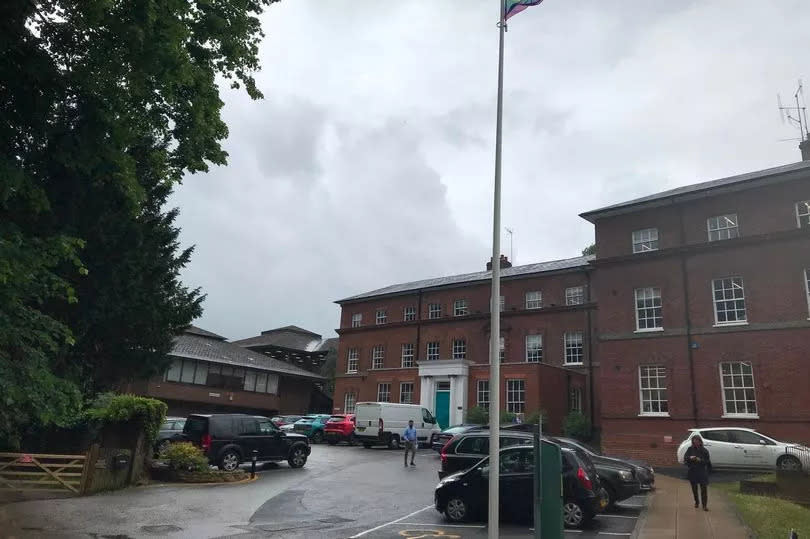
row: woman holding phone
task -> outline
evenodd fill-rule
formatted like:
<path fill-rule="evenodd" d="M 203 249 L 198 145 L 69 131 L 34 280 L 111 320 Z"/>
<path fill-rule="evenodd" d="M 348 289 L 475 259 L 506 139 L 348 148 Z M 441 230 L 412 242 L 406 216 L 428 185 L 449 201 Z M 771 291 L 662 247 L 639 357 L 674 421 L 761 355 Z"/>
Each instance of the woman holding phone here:
<path fill-rule="evenodd" d="M 710 456 L 707 449 L 704 447 L 702 438 L 698 435 L 691 437 L 691 446 L 687 449 L 684 460 L 688 468 L 688 478 L 690 482 L 696 508 L 700 507 L 702 498 L 702 506 L 704 511 L 708 511 L 707 504 L 707 493 L 708 475 L 711 468 Z M 700 499 L 698 496 L 698 486 L 700 486 Z"/>

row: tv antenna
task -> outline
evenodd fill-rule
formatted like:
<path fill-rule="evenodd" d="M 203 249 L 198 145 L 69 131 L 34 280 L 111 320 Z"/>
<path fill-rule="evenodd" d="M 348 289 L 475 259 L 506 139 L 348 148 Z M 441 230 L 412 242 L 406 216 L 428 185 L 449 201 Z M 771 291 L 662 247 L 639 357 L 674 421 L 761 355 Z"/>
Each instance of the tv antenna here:
<path fill-rule="evenodd" d="M 781 118 L 783 122 L 786 122 L 798 128 L 800 136 L 798 139 L 782 139 L 785 140 L 800 140 L 798 141 L 810 140 L 810 125 L 808 125 L 807 112 L 807 108 L 803 92 L 803 82 L 799 78 L 797 90 L 794 94 L 795 105 L 787 106 L 783 105 L 780 94 L 777 94 L 777 100 Z"/>
<path fill-rule="evenodd" d="M 510 260 L 514 266 L 514 263 L 515 265 L 513 246 L 513 229 L 509 228 L 510 227 L 505 227 L 505 231 L 509 234 L 510 242 Z"/>

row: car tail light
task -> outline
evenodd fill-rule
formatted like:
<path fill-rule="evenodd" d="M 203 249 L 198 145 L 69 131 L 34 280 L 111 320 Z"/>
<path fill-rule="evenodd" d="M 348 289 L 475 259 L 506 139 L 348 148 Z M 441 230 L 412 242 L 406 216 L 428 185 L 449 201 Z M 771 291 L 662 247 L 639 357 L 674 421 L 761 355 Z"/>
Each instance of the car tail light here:
<path fill-rule="evenodd" d="M 451 438 L 445 443 L 441 449 L 440 454 L 441 461 L 442 465 L 442 469 L 444 469 L 447 463 L 447 457 L 448 449 L 450 445 L 453 440 L 453 438 Z"/>
<path fill-rule="evenodd" d="M 593 485 L 591 480 L 588 476 L 584 469 L 580 467 L 577 472 L 577 477 L 578 479 L 586 490 L 593 490 Z"/>
<path fill-rule="evenodd" d="M 201 445 L 203 452 L 207 452 L 210 448 L 212 439 L 210 434 L 204 434 L 201 439 Z"/>

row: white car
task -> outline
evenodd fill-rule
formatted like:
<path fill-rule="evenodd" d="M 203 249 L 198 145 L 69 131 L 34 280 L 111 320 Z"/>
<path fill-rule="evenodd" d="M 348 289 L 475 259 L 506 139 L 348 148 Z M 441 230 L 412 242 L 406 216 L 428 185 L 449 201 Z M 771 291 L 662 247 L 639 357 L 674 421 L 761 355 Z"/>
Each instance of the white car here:
<path fill-rule="evenodd" d="M 804 467 L 810 467 L 810 449 L 799 444 L 778 441 L 748 428 L 718 427 L 714 428 L 691 428 L 687 437 L 680 445 L 677 451 L 678 462 L 683 464 L 686 451 L 691 444 L 691 438 L 698 433 L 703 439 L 704 445 L 709 453 L 713 468 L 738 469 L 769 469 L 800 470 Z"/>

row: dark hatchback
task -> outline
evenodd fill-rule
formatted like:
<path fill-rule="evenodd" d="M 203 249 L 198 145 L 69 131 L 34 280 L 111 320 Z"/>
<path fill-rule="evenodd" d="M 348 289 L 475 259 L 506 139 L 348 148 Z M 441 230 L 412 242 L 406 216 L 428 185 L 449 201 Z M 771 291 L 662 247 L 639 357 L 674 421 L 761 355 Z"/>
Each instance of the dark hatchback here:
<path fill-rule="evenodd" d="M 489 456 L 489 431 L 476 429 L 455 436 L 440 450 L 441 468 L 438 473 L 440 479 L 453 473 L 471 468 L 483 458 Z M 501 449 L 517 445 L 533 445 L 533 436 L 523 432 L 502 432 L 499 437 Z"/>
<path fill-rule="evenodd" d="M 433 433 L 431 436 L 431 448 L 439 453 L 446 443 L 455 436 L 473 430 L 481 429 L 481 425 L 463 424 L 460 425 L 452 426 L 438 433 Z"/>
<path fill-rule="evenodd" d="M 546 439 L 563 447 L 577 452 L 582 458 L 591 460 L 599 476 L 602 485 L 606 492 L 609 507 L 614 507 L 617 502 L 625 500 L 640 492 L 640 483 L 636 475 L 635 467 L 619 460 L 593 455 L 580 444 L 574 440 L 565 438 L 547 437 Z"/>
<path fill-rule="evenodd" d="M 299 468 L 304 466 L 311 451 L 307 436 L 282 432 L 269 418 L 242 414 L 194 414 L 187 417 L 181 438 L 201 447 L 211 463 L 218 466 L 222 470 L 231 471 L 237 468 L 241 462 L 250 460 L 255 449 L 259 461 L 278 461 L 287 460 L 291 468 Z"/>
<path fill-rule="evenodd" d="M 487 515 L 488 493 L 489 458 L 485 458 L 469 470 L 453 474 L 442 479 L 436 487 L 434 496 L 435 508 L 453 523 L 471 520 L 485 520 Z M 563 519 L 567 527 L 580 528 L 604 509 L 607 503 L 596 472 L 592 465 L 572 450 L 562 449 Z M 533 501 L 534 451 L 532 446 L 519 445 L 501 449 L 499 467 L 500 478 L 499 488 L 500 518 L 529 522 L 533 521 Z"/>
<path fill-rule="evenodd" d="M 560 442 L 575 446 L 585 452 L 598 469 L 599 463 L 609 464 L 612 463 L 618 463 L 632 467 L 639 482 L 641 491 L 647 491 L 654 488 L 655 480 L 655 473 L 653 467 L 644 462 L 620 457 L 610 457 L 601 453 L 589 446 L 577 440 L 566 438 L 559 438 Z"/>

